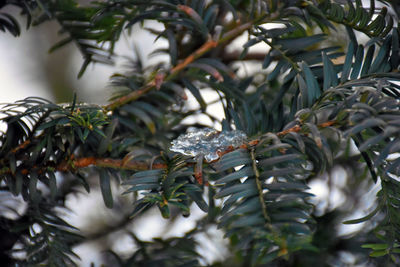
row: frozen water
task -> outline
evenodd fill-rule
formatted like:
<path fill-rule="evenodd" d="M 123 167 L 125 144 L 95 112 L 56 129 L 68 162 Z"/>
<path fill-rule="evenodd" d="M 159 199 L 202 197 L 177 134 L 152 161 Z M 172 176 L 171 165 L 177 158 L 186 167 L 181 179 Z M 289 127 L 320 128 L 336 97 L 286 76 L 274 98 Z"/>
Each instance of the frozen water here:
<path fill-rule="evenodd" d="M 176 139 L 171 142 L 172 146 L 169 150 L 176 152 L 186 155 L 196 157 L 203 154 L 205 160 L 209 162 L 213 161 L 219 158 L 218 152 L 224 151 L 231 146 L 235 148 L 241 146 L 247 139 L 247 135 L 243 132 L 238 130 L 230 131 L 224 131 L 220 132 L 216 130 L 209 128 L 202 129 L 198 129 L 192 130 L 187 133 L 180 136 Z"/>

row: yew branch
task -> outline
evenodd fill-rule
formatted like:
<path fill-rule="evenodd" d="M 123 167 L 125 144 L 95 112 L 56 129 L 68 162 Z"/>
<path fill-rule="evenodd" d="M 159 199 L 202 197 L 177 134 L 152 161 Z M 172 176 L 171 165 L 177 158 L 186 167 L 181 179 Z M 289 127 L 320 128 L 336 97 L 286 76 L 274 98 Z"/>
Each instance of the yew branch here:
<path fill-rule="evenodd" d="M 20 170 L 21 174 L 26 175 L 34 171 L 38 173 L 45 173 L 50 168 L 57 171 L 64 172 L 76 171 L 77 169 L 95 166 L 105 168 L 111 168 L 125 170 L 139 171 L 153 169 L 166 169 L 167 165 L 163 163 L 150 163 L 142 161 L 127 161 L 123 159 L 100 158 L 92 157 L 86 157 L 76 158 L 72 157 L 63 161 L 56 166 L 34 166 L 29 169 L 24 169 Z M 237 149 L 251 149 L 259 143 L 260 139 L 254 139 L 236 148 L 230 146 L 225 149 L 226 150 L 218 152 L 219 158 L 224 155 Z M 277 136 L 282 137 L 291 132 L 300 132 L 302 129 L 301 125 L 297 125 L 280 132 L 276 133 Z M 334 120 L 318 124 L 318 128 L 325 128 L 333 125 L 337 122 Z M 0 175 L 12 173 L 10 167 L 6 167 L 0 170 Z M 210 163 L 214 163 L 220 159 L 218 159 Z M 192 163 L 188 163 L 188 165 L 192 165 Z"/>
<path fill-rule="evenodd" d="M 224 43 L 237 37 L 245 31 L 251 28 L 254 22 L 248 22 L 234 28 L 234 29 L 226 33 L 217 41 L 210 39 L 199 48 L 170 70 L 169 74 L 165 76 L 163 80 L 171 80 L 175 78 L 185 67 L 208 52 L 220 45 Z M 156 80 L 156 76 L 147 84 L 143 86 L 143 87 L 117 99 L 104 107 L 104 110 L 111 111 L 123 105 L 136 100 L 143 95 L 150 91 L 154 89 L 159 89 L 161 86 L 160 81 Z"/>

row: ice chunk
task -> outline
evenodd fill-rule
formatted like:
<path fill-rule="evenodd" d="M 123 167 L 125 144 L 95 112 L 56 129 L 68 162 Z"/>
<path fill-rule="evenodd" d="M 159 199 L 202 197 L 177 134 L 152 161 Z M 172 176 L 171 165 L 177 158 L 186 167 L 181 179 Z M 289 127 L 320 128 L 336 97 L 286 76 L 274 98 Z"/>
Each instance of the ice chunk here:
<path fill-rule="evenodd" d="M 226 150 L 231 146 L 235 148 L 241 146 L 247 139 L 247 135 L 243 132 L 238 130 L 230 131 L 224 131 L 220 132 L 216 130 L 209 128 L 200 129 L 192 130 L 187 133 L 180 136 L 176 139 L 171 142 L 172 146 L 169 150 L 176 152 L 186 155 L 196 157 L 203 154 L 205 160 L 209 162 L 213 161 L 219 158 L 218 152 L 221 152 Z"/>

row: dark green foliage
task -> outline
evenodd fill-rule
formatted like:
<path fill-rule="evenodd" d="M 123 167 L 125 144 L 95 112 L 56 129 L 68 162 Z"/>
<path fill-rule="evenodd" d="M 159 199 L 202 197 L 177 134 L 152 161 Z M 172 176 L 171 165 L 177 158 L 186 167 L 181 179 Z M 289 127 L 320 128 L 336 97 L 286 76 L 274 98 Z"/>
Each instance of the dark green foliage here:
<path fill-rule="evenodd" d="M 55 50 L 72 41 L 77 45 L 84 58 L 80 77 L 90 63 L 112 64 L 115 45 L 122 35 L 134 32 L 140 27 L 166 42 L 167 47 L 153 51 L 151 55 L 166 54 L 169 60 L 149 67 L 137 50 L 135 60 L 129 61 L 127 73 L 116 73 L 110 78 L 115 93 L 108 106 L 80 104 L 75 98 L 71 104 L 58 105 L 43 99 L 30 97 L 1 107 L 6 131 L 0 135 L 0 170 L 1 190 L 10 195 L 21 196 L 28 208 L 13 220 L 6 216 L 13 209 L 5 204 L 0 207 L 0 226 L 15 243 L 7 246 L 8 260 L 24 265 L 70 266 L 79 262 L 72 250 L 81 241 L 78 230 L 64 221 L 58 213 L 66 208 L 66 199 L 82 187 L 89 193 L 96 184 L 107 208 L 126 214 L 126 222 L 135 221 L 152 208 L 158 208 L 161 216 L 173 223 L 178 215 L 189 216 L 196 205 L 206 215 L 196 221 L 196 227 L 181 237 L 161 238 L 144 241 L 127 229 L 137 248 L 128 255 L 120 255 L 109 246 L 106 262 L 113 266 L 341 266 L 349 264 L 343 256 L 349 253 L 357 264 L 372 266 L 395 266 L 400 264 L 400 216 L 400 160 L 397 153 L 400 147 L 400 113 L 399 36 L 396 5 L 389 6 L 385 1 L 370 1 L 368 8 L 363 1 L 304 1 L 298 0 L 276 1 L 126 1 L 92 1 L 82 6 L 71 0 L 56 1 L 5 1 L 11 5 L 17 5 L 28 20 L 28 26 L 54 19 L 58 21 L 65 38 L 50 50 Z M 247 133 L 248 139 L 244 144 L 219 151 L 219 158 L 211 162 L 170 151 L 171 142 L 191 126 L 204 127 L 202 122 L 188 124 L 185 120 L 193 115 L 204 115 L 225 130 L 237 129 Z M 209 262 L 198 251 L 200 243 L 196 235 L 205 234 L 213 226 L 218 227 L 228 241 L 230 253 L 220 262 Z M 324 209 L 310 190 L 315 182 L 323 182 L 329 190 L 339 190 L 345 199 L 341 207 L 329 202 Z M 208 108 L 211 103 L 203 96 L 206 88 L 218 93 L 225 117 L 221 122 Z M 0 16 L 0 30 L 19 36 L 19 23 L 4 11 Z M 338 229 L 343 224 L 365 224 L 352 235 L 341 235 Z M 119 200 L 120 186 L 133 203 L 127 212 Z M 374 185 L 379 188 L 375 200 L 365 204 L 363 198 Z M 199 108 L 186 107 L 187 93 L 193 94 Z M 337 175 L 342 168 L 346 174 L 340 187 Z M 263 52 L 254 52 L 255 44 L 264 45 Z M 241 36 L 248 38 L 238 45 L 231 44 Z M 15 253 L 18 249 L 24 253 L 19 259 Z M 155 26 L 147 21 L 157 21 L 161 26 Z"/>
<path fill-rule="evenodd" d="M 238 171 L 225 175 L 220 173 L 221 178 L 215 182 L 223 186 L 216 195 L 217 198 L 226 198 L 223 205 L 219 227 L 226 228 L 226 236 L 240 240 L 236 245 L 239 250 L 248 252 L 251 256 L 253 264 L 268 262 L 277 256 L 285 255 L 299 249 L 315 249 L 310 245 L 311 237 L 311 230 L 309 226 L 311 207 L 306 200 L 311 194 L 304 192 L 307 188 L 303 181 L 307 176 L 307 172 L 293 164 L 303 161 L 298 153 L 291 153 L 290 145 L 286 146 L 284 156 L 278 150 L 284 146 L 267 145 L 272 140 L 268 138 L 262 142 L 255 152 L 253 148 L 250 152 L 239 150 L 224 155 L 218 163 L 217 170 L 223 172 L 244 164 Z M 280 178 L 270 180 L 275 176 Z M 273 170 L 273 166 L 280 167 Z M 253 161 L 257 158 L 258 164 Z M 243 178 L 247 179 L 241 182 Z"/>
<path fill-rule="evenodd" d="M 22 237 L 20 240 L 23 244 L 24 251 L 26 254 L 25 259 L 21 264 L 34 265 L 44 262 L 51 266 L 77 266 L 72 259 L 78 257 L 71 249 L 70 245 L 72 245 L 83 238 L 77 234 L 77 229 L 67 223 L 56 215 L 51 203 L 45 203 L 45 201 L 40 201 L 40 204 L 28 208 L 25 215 L 28 219 L 28 223 L 19 223 L 12 231 L 17 233 Z"/>
<path fill-rule="evenodd" d="M 118 264 L 118 266 L 141 266 L 151 267 L 152 266 L 173 267 L 177 266 L 181 267 L 186 266 L 200 266 L 199 260 L 203 257 L 194 249 L 198 244 L 194 238 L 195 231 L 188 233 L 183 238 L 170 238 L 166 240 L 160 239 L 155 239 L 151 242 L 147 242 L 140 240 L 137 236 L 133 235 L 131 237 L 138 246 L 140 248 L 125 262 L 115 253 L 113 251 L 109 251 L 109 264 L 114 265 Z"/>
<path fill-rule="evenodd" d="M 143 196 L 138 200 L 136 201 L 134 210 L 131 216 L 135 216 L 140 210 L 149 208 L 154 205 L 157 205 L 163 217 L 168 219 L 170 216 L 170 209 L 171 205 L 179 208 L 184 216 L 190 216 L 190 202 L 195 201 L 198 206 L 205 212 L 208 208 L 206 203 L 202 198 L 202 190 L 199 186 L 195 184 L 193 174 L 193 168 L 181 167 L 185 165 L 185 161 L 180 157 L 175 157 L 171 159 L 165 158 L 167 167 L 165 170 L 149 170 L 135 173 L 132 177 L 124 182 L 125 185 L 130 185 L 131 187 L 124 193 L 136 192 L 140 191 Z"/>

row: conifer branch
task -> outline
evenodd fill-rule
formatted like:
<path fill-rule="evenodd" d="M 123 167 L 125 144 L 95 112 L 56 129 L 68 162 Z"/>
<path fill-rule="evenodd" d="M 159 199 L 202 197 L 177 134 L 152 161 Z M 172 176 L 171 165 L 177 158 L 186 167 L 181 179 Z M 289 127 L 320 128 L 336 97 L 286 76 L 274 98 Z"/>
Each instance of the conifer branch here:
<path fill-rule="evenodd" d="M 39 174 L 44 173 L 49 169 L 64 172 L 74 171 L 78 169 L 94 166 L 105 168 L 111 168 L 116 169 L 137 171 L 153 169 L 163 169 L 167 168 L 167 165 L 163 163 L 154 163 L 150 164 L 143 161 L 127 161 L 123 159 L 101 158 L 91 157 L 74 158 L 72 155 L 71 158 L 63 161 L 57 165 L 39 166 L 28 169 L 23 169 L 19 171 L 24 175 L 28 175 L 33 169 Z M 248 149 L 258 144 L 261 141 L 258 139 L 254 139 L 236 148 L 230 146 L 226 150 L 218 152 L 219 158 L 210 163 L 214 163 L 219 161 L 220 157 L 237 149 Z M 291 132 L 300 132 L 302 128 L 299 124 L 277 133 L 277 136 L 281 137 Z M 336 121 L 333 120 L 322 123 L 317 126 L 320 128 L 325 128 L 333 125 Z M 12 150 L 14 153 L 26 147 L 31 142 L 24 142 Z M 0 170 L 0 174 L 5 174 L 12 173 L 10 168 L 6 167 Z"/>
<path fill-rule="evenodd" d="M 208 52 L 220 45 L 239 36 L 241 34 L 246 30 L 250 29 L 253 25 L 253 22 L 248 22 L 238 26 L 226 33 L 217 41 L 210 39 L 199 48 L 187 57 L 180 63 L 171 69 L 170 73 L 167 76 L 163 77 L 163 81 L 166 80 L 168 81 L 173 79 L 188 65 Z M 112 111 L 117 108 L 123 105 L 136 100 L 143 95 L 150 91 L 154 89 L 158 89 L 162 86 L 159 80 L 157 74 L 149 83 L 145 85 L 141 88 L 117 99 L 104 107 L 105 111 Z"/>

